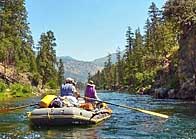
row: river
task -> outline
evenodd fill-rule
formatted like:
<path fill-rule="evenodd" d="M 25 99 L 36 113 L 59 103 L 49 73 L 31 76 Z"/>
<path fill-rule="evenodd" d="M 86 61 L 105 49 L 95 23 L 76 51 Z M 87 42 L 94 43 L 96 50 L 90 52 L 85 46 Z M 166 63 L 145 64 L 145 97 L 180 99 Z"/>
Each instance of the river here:
<path fill-rule="evenodd" d="M 20 138 L 24 139 L 39 138 L 51 138 L 58 139 L 62 138 L 79 139 L 149 139 L 165 138 L 172 139 L 196 138 L 196 102 L 188 102 L 177 100 L 166 99 L 164 100 L 154 99 L 150 96 L 132 95 L 126 93 L 108 92 L 101 92 L 98 94 L 102 100 L 108 101 L 112 103 L 121 104 L 125 105 L 158 112 L 170 115 L 169 119 L 165 119 L 126 109 L 114 106 L 110 106 L 113 111 L 112 117 L 101 123 L 97 125 L 87 126 L 77 126 L 53 127 L 39 128 L 31 127 L 28 120 L 27 116 L 27 112 L 32 110 L 34 107 L 30 107 L 5 113 L 0 113 L 0 138 L 7 139 Z M 16 99 L 9 101 L 1 101 L 0 104 L 1 107 L 6 106 L 18 106 L 23 105 L 34 102 L 38 102 L 40 98 L 33 98 L 29 99 Z"/>

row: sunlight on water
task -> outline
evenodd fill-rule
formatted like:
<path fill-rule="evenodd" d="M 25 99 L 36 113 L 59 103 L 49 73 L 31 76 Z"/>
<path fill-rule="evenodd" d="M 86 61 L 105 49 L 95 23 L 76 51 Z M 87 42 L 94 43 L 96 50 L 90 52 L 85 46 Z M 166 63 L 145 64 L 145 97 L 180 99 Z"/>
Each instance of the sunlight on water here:
<path fill-rule="evenodd" d="M 112 138 L 122 139 L 133 138 L 143 139 L 150 138 L 148 139 L 157 138 L 196 138 L 196 104 L 193 102 L 188 102 L 173 100 L 156 100 L 149 96 L 130 95 L 125 93 L 124 94 L 112 92 L 106 92 L 104 93 L 99 93 L 100 98 L 106 101 L 117 104 L 121 104 L 129 106 L 162 113 L 170 115 L 169 119 L 164 119 L 139 112 L 134 111 L 114 106 L 109 106 L 113 109 L 113 113 L 111 118 L 97 125 L 89 126 L 75 126 L 55 127 L 51 127 L 39 128 L 30 126 L 27 116 L 26 112 L 31 111 L 34 107 L 28 107 L 24 109 L 13 111 L 6 113 L 0 113 L 0 138 L 23 138 L 27 139 L 32 138 L 57 138 L 55 139 L 64 138 L 77 138 L 92 139 L 101 138 L 105 139 Z M 39 101 L 39 98 L 33 98 L 35 99 L 18 100 L 7 102 L 0 102 L 1 106 L 17 106 Z"/>

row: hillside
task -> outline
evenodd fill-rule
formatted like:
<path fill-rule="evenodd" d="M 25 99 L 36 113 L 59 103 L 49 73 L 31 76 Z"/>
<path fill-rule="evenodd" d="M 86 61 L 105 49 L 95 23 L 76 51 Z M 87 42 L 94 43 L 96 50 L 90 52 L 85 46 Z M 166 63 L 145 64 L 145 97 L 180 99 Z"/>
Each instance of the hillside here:
<path fill-rule="evenodd" d="M 99 66 L 92 62 L 82 61 L 74 59 L 70 57 L 66 57 L 68 56 L 64 57 L 59 57 L 63 60 L 65 72 L 65 77 L 71 77 L 78 81 L 85 82 L 87 81 L 88 73 L 90 73 L 92 75 L 96 73 L 97 71 L 102 69 L 104 67 L 100 66 Z"/>
<path fill-rule="evenodd" d="M 2 63 L 0 63 L 0 80 L 3 81 L 8 84 L 11 83 L 18 83 L 31 85 L 31 81 L 28 79 L 31 78 L 32 75 L 29 72 L 25 73 L 18 73 L 16 72 L 16 68 L 12 66 L 6 66 L 6 71 Z"/>
<path fill-rule="evenodd" d="M 77 60 L 71 57 L 67 56 L 63 56 L 58 58 L 61 58 L 63 60 L 65 71 L 65 77 L 71 77 L 77 80 L 77 81 L 86 82 L 88 77 L 88 73 L 91 73 L 89 74 L 93 75 L 99 70 L 103 69 L 104 65 L 104 62 L 107 61 L 107 56 L 105 57 L 99 58 L 92 61 L 83 61 Z M 114 52 L 112 55 L 112 63 L 115 63 L 116 61 L 116 55 Z"/>
<path fill-rule="evenodd" d="M 92 63 L 94 63 L 99 66 L 104 67 L 104 61 L 105 63 L 108 59 L 107 56 L 105 57 L 99 58 L 92 61 Z M 116 54 L 117 53 L 112 53 L 111 56 L 111 61 L 113 64 L 117 61 Z"/>

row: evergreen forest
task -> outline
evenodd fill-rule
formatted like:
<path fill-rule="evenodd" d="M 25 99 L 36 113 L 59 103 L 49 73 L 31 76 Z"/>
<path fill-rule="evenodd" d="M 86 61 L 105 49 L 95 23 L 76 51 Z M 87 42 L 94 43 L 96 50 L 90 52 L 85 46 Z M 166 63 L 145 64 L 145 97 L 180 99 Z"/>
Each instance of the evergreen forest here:
<path fill-rule="evenodd" d="M 126 90 L 130 92 L 143 92 L 149 93 L 149 89 L 153 93 L 157 89 L 172 91 L 171 96 L 175 98 L 180 98 L 193 99 L 195 96 L 194 92 L 196 83 L 195 76 L 196 70 L 196 45 L 195 37 L 196 35 L 196 0 L 167 0 L 164 6 L 160 10 L 154 2 L 149 6 L 148 13 L 148 18 L 146 19 L 146 23 L 144 27 L 144 33 L 141 33 L 140 29 L 132 30 L 131 26 L 128 26 L 125 36 L 126 45 L 124 46 L 125 50 L 122 50 L 118 47 L 116 51 L 117 61 L 114 65 L 111 62 L 111 54 L 108 54 L 108 59 L 105 63 L 105 68 L 101 71 L 99 71 L 93 76 L 88 77 L 96 82 L 97 88 L 101 89 L 118 90 Z M 185 96 L 184 91 L 189 92 Z"/>

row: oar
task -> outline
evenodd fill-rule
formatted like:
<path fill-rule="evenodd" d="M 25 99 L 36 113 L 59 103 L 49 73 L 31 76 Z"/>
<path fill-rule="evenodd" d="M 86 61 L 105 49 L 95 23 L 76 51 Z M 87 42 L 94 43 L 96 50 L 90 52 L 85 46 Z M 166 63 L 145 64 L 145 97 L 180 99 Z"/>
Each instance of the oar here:
<path fill-rule="evenodd" d="M 38 105 L 38 103 L 32 103 L 34 104 L 30 104 L 16 107 L 6 108 L 0 108 L 0 113 L 3 113 L 15 110 L 24 108 Z"/>
<path fill-rule="evenodd" d="M 117 104 L 106 101 L 104 101 L 92 98 L 84 97 L 82 97 L 82 98 L 91 100 L 100 102 L 112 105 L 124 108 L 133 110 L 145 113 L 151 115 L 152 115 L 163 118 L 169 118 L 169 116 L 164 114 L 159 113 L 151 111 L 145 110 L 138 108 L 136 108 L 124 105 Z"/>

